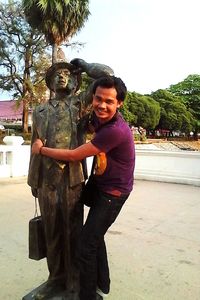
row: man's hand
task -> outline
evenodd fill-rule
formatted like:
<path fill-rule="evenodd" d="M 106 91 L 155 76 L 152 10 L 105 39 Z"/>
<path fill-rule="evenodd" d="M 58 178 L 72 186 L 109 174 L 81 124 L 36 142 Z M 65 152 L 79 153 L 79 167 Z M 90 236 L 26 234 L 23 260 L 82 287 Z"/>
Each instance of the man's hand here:
<path fill-rule="evenodd" d="M 32 145 L 32 154 L 40 154 L 40 150 L 42 146 L 43 148 L 43 143 L 40 139 L 36 139 L 34 143 Z"/>

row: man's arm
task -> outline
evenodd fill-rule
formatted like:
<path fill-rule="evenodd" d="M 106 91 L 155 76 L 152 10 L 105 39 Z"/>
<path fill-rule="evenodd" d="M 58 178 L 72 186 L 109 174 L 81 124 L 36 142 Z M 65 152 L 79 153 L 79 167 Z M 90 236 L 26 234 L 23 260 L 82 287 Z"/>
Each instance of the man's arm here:
<path fill-rule="evenodd" d="M 57 160 L 68 161 L 80 161 L 87 157 L 94 156 L 101 152 L 101 150 L 96 147 L 90 142 L 82 145 L 72 150 L 66 149 L 58 149 L 45 147 L 40 139 L 38 139 L 33 143 L 32 148 L 32 153 L 35 154 L 39 154 L 50 157 Z"/>
<path fill-rule="evenodd" d="M 114 75 L 114 71 L 108 66 L 103 64 L 97 63 L 88 63 L 82 59 L 76 58 L 70 61 L 70 63 L 74 65 L 82 72 L 88 73 L 87 74 L 88 76 L 94 79 L 97 79 L 104 76 L 112 76 Z"/>

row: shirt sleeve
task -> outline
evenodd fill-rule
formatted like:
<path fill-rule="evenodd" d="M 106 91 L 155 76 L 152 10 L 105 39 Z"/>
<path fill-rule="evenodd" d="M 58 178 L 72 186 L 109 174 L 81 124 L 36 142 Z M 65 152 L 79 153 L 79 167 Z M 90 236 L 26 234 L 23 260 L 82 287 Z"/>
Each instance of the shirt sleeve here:
<path fill-rule="evenodd" d="M 122 138 L 123 138 L 122 132 L 118 127 L 114 126 L 107 126 L 109 127 L 104 127 L 99 130 L 91 141 L 92 144 L 102 151 L 106 153 L 117 146 L 122 142 Z"/>

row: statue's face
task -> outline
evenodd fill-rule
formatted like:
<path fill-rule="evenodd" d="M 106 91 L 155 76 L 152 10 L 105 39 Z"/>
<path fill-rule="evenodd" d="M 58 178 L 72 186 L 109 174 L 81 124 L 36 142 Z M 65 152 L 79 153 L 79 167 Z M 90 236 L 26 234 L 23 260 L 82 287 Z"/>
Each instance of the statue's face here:
<path fill-rule="evenodd" d="M 65 91 L 69 93 L 70 92 L 74 90 L 76 88 L 77 82 L 76 78 L 72 75 L 71 75 L 69 70 L 67 69 L 59 69 L 61 70 L 57 70 L 54 76 L 54 90 L 57 92 L 61 91 Z"/>

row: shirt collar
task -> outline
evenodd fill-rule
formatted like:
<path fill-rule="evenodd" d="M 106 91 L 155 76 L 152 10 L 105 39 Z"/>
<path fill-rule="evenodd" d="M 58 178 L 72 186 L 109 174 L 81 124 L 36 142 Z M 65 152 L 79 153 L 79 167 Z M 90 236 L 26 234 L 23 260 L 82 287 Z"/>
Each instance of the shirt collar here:
<path fill-rule="evenodd" d="M 69 100 L 66 99 L 63 101 L 64 100 L 60 101 L 55 99 L 51 99 L 49 102 L 54 108 L 58 106 L 59 106 L 59 104 L 64 102 L 69 108 L 70 105 Z"/>
<path fill-rule="evenodd" d="M 112 119 L 105 123 L 101 124 L 98 119 L 95 113 L 93 111 L 94 118 L 94 122 L 93 124 L 95 128 L 95 132 L 96 132 L 101 128 L 106 125 L 114 122 L 119 118 L 120 114 L 118 111 L 117 111 L 113 117 L 112 118 Z"/>

